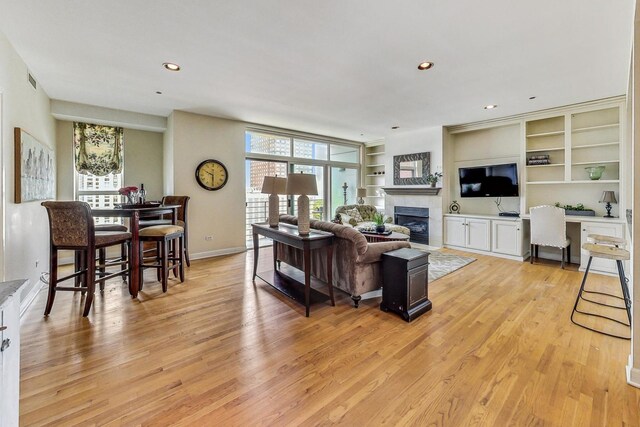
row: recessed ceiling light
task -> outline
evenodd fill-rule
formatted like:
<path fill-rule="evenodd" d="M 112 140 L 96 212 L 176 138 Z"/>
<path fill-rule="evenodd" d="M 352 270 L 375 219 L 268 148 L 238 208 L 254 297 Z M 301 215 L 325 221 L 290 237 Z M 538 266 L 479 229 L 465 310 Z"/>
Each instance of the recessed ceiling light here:
<path fill-rule="evenodd" d="M 163 94 L 162 93 L 161 91 L 156 91 L 155 93 L 159 95 Z"/>
<path fill-rule="evenodd" d="M 164 62 L 166 63 L 163 63 L 164 68 L 170 71 L 178 71 L 182 68 L 177 64 L 168 62 Z"/>
<path fill-rule="evenodd" d="M 394 126 L 390 129 L 395 130 L 399 128 L 399 126 Z"/>
<path fill-rule="evenodd" d="M 435 65 L 433 62 L 430 62 L 426 61 L 428 62 L 423 62 L 418 65 L 418 69 L 421 70 L 427 70 L 431 68 Z"/>
<path fill-rule="evenodd" d="M 492 105 L 488 105 L 483 108 L 485 109 L 492 109 L 497 108 L 497 105 L 493 104 Z"/>
<path fill-rule="evenodd" d="M 536 99 L 536 96 L 533 96 L 529 97 L 529 100 L 533 100 Z"/>

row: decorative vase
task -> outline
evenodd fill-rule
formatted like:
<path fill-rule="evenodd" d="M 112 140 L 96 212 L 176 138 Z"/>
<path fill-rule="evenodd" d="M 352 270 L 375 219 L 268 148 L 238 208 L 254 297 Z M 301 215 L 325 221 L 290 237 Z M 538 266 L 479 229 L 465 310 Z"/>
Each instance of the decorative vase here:
<path fill-rule="evenodd" d="M 376 225 L 376 227 L 375 229 L 377 233 L 384 233 L 385 231 L 385 226 L 383 225 Z"/>
<path fill-rule="evenodd" d="M 602 176 L 602 174 L 605 168 L 605 166 L 599 165 L 600 166 L 588 167 L 584 169 L 588 172 L 590 180 L 599 180 Z"/>

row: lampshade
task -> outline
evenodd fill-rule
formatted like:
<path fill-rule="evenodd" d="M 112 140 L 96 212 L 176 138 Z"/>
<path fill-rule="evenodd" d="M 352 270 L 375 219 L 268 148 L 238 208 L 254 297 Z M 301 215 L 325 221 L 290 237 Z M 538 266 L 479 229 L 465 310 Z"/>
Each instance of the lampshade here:
<path fill-rule="evenodd" d="M 293 195 L 317 195 L 318 193 L 315 174 L 293 173 L 288 175 L 286 186 L 286 194 Z"/>
<path fill-rule="evenodd" d="M 367 196 L 367 192 L 366 188 L 357 188 L 357 197 L 361 197 L 363 198 Z"/>
<path fill-rule="evenodd" d="M 617 200 L 615 196 L 615 192 L 613 191 L 603 191 L 602 197 L 601 198 L 599 202 L 602 203 L 612 203 L 617 204 Z"/>
<path fill-rule="evenodd" d="M 261 193 L 264 194 L 285 194 L 287 179 L 282 177 L 273 176 L 265 176 L 263 182 Z"/>

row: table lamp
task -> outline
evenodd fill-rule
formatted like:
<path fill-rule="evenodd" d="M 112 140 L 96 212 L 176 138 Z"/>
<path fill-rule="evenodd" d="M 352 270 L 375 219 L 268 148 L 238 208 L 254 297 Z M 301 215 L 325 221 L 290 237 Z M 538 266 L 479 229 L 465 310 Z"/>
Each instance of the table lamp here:
<path fill-rule="evenodd" d="M 605 208 L 608 214 L 603 217 L 609 218 L 612 218 L 611 211 L 612 208 L 611 203 L 613 203 L 617 204 L 617 200 L 615 196 L 615 192 L 613 191 L 603 191 L 602 197 L 601 198 L 599 202 L 602 203 L 606 203 Z"/>
<path fill-rule="evenodd" d="M 318 195 L 316 180 L 316 175 L 312 174 L 296 173 L 288 174 L 286 185 L 286 194 L 291 195 L 299 195 L 297 202 L 298 229 L 299 235 L 305 235 L 309 234 L 310 230 L 309 200 L 308 195 Z"/>
<path fill-rule="evenodd" d="M 358 204 L 364 204 L 364 199 L 367 195 L 367 191 L 366 188 L 357 188 L 357 200 Z"/>
<path fill-rule="evenodd" d="M 282 177 L 273 176 L 265 176 L 263 182 L 261 193 L 264 194 L 269 194 L 268 221 L 270 227 L 277 227 L 279 222 L 279 198 L 278 194 L 285 194 L 287 179 Z"/>

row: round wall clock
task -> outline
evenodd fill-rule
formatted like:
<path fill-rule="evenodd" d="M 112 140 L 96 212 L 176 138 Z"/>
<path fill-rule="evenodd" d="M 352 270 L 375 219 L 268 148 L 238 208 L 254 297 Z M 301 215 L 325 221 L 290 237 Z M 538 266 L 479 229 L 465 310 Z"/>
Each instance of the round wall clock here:
<path fill-rule="evenodd" d="M 228 179 L 228 173 L 224 164 L 217 160 L 211 159 L 206 159 L 197 166 L 195 173 L 196 180 L 201 187 L 209 191 L 215 191 L 224 187 Z"/>

